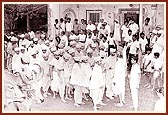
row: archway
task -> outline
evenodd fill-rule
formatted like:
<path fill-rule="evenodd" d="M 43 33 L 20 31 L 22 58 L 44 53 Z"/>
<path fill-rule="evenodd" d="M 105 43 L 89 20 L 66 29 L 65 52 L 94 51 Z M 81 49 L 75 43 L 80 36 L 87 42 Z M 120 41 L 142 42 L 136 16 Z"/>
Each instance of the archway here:
<path fill-rule="evenodd" d="M 64 17 L 68 17 L 71 18 L 71 22 L 73 22 L 73 21 L 76 17 L 77 19 L 76 14 L 73 9 L 69 8 L 65 10 L 63 14 L 64 14 Z"/>

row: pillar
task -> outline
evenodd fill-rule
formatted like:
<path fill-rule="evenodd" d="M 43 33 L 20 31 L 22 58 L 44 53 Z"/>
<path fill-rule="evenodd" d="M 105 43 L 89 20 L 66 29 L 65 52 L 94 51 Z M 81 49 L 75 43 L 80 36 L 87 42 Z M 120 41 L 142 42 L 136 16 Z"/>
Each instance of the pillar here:
<path fill-rule="evenodd" d="M 140 4 L 139 11 L 139 25 L 140 29 L 139 27 L 141 33 L 142 30 L 143 20 L 143 4 Z"/>
<path fill-rule="evenodd" d="M 51 37 L 55 37 L 54 31 L 55 27 L 54 28 L 55 19 L 58 19 L 59 21 L 60 17 L 60 5 L 58 4 L 48 4 L 48 36 Z"/>

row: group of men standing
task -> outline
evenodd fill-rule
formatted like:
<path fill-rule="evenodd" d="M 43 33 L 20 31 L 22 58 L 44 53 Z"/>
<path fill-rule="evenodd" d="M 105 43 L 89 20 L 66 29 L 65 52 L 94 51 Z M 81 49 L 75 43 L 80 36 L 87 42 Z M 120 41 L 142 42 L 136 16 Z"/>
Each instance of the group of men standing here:
<path fill-rule="evenodd" d="M 112 99 L 118 94 L 119 102 L 116 106 L 123 106 L 125 103 L 125 79 L 128 75 L 129 80 L 134 110 L 138 111 L 138 90 L 141 77 L 144 72 L 147 77 L 148 83 L 146 87 L 155 89 L 155 81 L 158 79 L 162 79 L 163 65 L 163 54 L 164 50 L 163 41 L 164 34 L 162 28 L 157 26 L 153 31 L 148 25 L 150 19 L 148 17 L 145 21 L 143 32 L 139 33 L 139 27 L 131 18 L 125 21 L 124 25 L 121 27 L 118 20 L 115 19 L 114 31 L 112 33 L 110 25 L 104 19 L 100 19 L 100 23 L 93 24 L 90 19 L 87 24 L 85 20 L 81 18 L 81 24 L 78 24 L 78 19 L 75 19 L 73 24 L 70 17 L 66 19 L 61 18 L 60 22 L 56 18 L 54 26 L 56 30 L 52 30 L 55 36 L 51 36 L 42 31 L 41 33 L 31 31 L 17 35 L 12 32 L 11 35 L 5 35 L 8 40 L 5 44 L 5 54 L 7 62 L 6 68 L 14 74 L 17 73 L 21 73 L 22 81 L 25 85 L 24 79 L 30 80 L 36 80 L 37 82 L 35 90 L 40 90 L 42 87 L 42 95 L 46 98 L 50 95 L 49 89 L 51 89 L 54 99 L 59 92 L 62 103 L 72 99 L 73 94 L 74 96 L 74 106 L 79 107 L 84 103 L 82 99 L 88 100 L 88 96 L 92 98 L 94 111 L 100 107 L 97 105 L 106 105 L 103 102 L 104 93 L 107 98 Z M 37 74 L 40 74 L 36 65 L 39 65 L 43 70 L 43 77 L 38 78 Z M 37 93 L 37 97 L 41 95 L 41 94 Z M 153 82 L 150 82 L 152 78 Z"/>

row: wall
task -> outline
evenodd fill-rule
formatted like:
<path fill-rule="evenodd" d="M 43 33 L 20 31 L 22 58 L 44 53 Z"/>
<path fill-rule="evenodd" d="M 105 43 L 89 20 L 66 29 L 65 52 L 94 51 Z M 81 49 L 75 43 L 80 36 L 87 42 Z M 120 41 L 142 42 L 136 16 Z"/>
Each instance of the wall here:
<path fill-rule="evenodd" d="M 86 20 L 86 10 L 102 10 L 102 17 L 109 23 L 112 28 L 111 28 L 113 31 L 114 20 L 116 17 L 117 19 L 119 15 L 120 17 L 119 10 L 120 9 L 127 9 L 136 8 L 140 8 L 139 4 L 133 4 L 133 6 L 130 6 L 130 4 L 52 4 L 51 7 L 52 13 L 52 17 L 51 15 L 50 21 L 52 21 L 52 24 L 55 18 L 60 18 L 65 16 L 65 14 L 69 11 L 70 13 L 68 14 L 72 16 L 72 23 L 75 17 L 79 19 L 79 22 L 81 18 L 85 18 Z M 144 10 L 140 10 L 143 11 L 143 15 L 142 13 L 143 19 L 141 16 L 140 20 L 141 24 L 144 23 L 144 19 L 147 17 L 150 17 L 151 19 L 151 25 L 153 25 L 153 29 L 158 24 L 163 26 L 163 22 L 165 21 L 156 21 L 159 20 L 164 20 L 164 16 L 163 14 L 164 12 L 163 5 L 157 5 L 157 8 L 153 8 L 151 4 L 143 4 L 141 8 L 145 9 L 145 12 Z M 79 7 L 76 6 L 78 5 Z"/>

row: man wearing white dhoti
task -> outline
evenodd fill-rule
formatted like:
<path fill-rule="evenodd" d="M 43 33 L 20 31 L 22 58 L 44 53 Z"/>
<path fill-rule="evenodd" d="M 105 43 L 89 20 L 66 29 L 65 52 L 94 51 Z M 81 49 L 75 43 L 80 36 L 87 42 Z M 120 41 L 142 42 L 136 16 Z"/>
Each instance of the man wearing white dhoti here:
<path fill-rule="evenodd" d="M 113 81 L 115 85 L 114 88 L 114 93 L 117 95 L 119 95 L 119 103 L 115 105 L 118 106 L 123 106 L 123 105 L 125 102 L 125 85 L 126 69 L 126 63 L 123 57 L 123 56 L 122 52 L 119 51 L 117 55 L 118 59 L 117 57 L 117 61 L 115 65 L 115 68 Z"/>
<path fill-rule="evenodd" d="M 102 103 L 102 99 L 101 95 L 102 91 L 101 93 L 104 84 L 103 81 L 103 75 L 101 65 L 101 57 L 96 57 L 94 58 L 95 64 L 92 71 L 90 83 L 89 87 L 90 91 L 90 95 L 93 101 L 93 107 L 95 111 L 97 111 L 97 107 L 98 109 L 97 105 Z"/>
<path fill-rule="evenodd" d="M 57 94 L 59 90 L 59 85 L 58 87 L 59 83 L 59 80 L 57 67 L 59 58 L 59 51 L 56 51 L 54 54 L 54 56 L 51 60 L 49 64 L 49 68 L 51 79 L 52 80 L 51 83 L 51 89 L 53 92 L 53 98 L 57 97 L 56 96 L 56 92 Z"/>
<path fill-rule="evenodd" d="M 134 56 L 131 60 L 132 64 L 132 68 L 131 69 L 129 81 L 130 81 L 130 86 L 132 99 L 133 103 L 133 107 L 136 112 L 138 109 L 138 98 L 139 100 L 138 95 L 139 84 L 140 82 L 141 72 L 140 67 L 137 62 L 138 61 L 137 57 Z"/>
<path fill-rule="evenodd" d="M 20 72 L 18 73 L 22 72 L 22 66 L 20 54 L 20 49 L 21 48 L 17 47 L 13 50 L 15 50 L 15 53 L 12 58 L 12 71 L 13 73 L 18 72 Z"/>
<path fill-rule="evenodd" d="M 80 58 L 82 57 L 74 57 L 75 63 L 73 66 L 71 75 L 70 84 L 71 84 L 73 85 L 75 89 L 74 93 L 74 97 L 75 103 L 73 104 L 77 107 L 80 107 L 81 104 L 85 104 L 82 102 L 82 87 L 86 84 L 82 81 L 85 79 L 83 74 L 82 76 L 82 71 L 80 62 L 81 60 Z"/>

